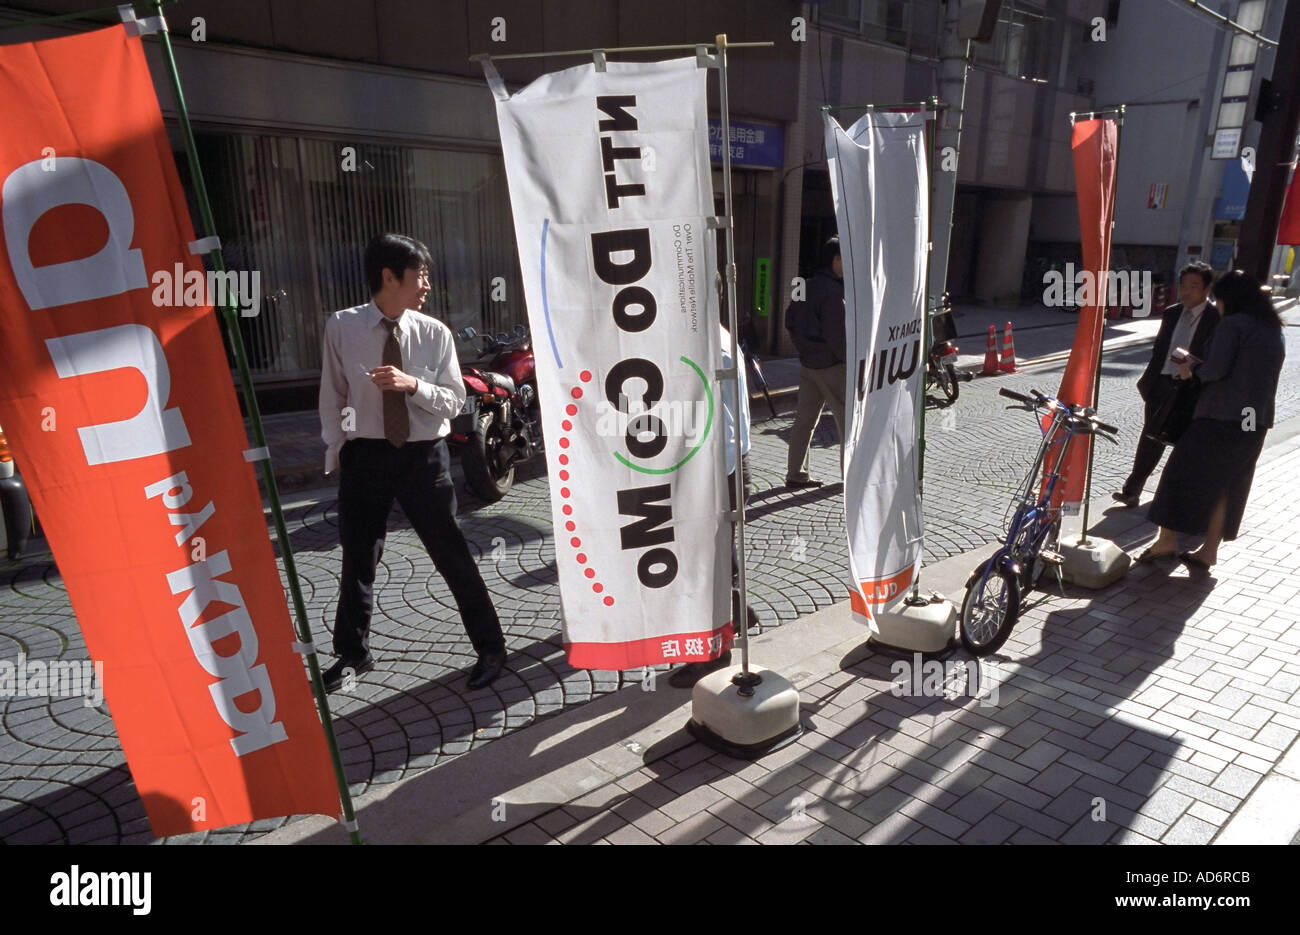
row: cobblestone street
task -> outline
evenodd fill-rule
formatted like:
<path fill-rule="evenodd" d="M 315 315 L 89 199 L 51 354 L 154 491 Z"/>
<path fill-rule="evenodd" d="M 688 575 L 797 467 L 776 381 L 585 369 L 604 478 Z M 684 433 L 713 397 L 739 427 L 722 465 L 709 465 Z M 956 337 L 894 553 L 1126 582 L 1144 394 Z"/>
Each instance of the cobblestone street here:
<path fill-rule="evenodd" d="M 474 656 L 449 593 L 400 513 L 395 510 L 378 576 L 372 642 L 377 668 L 361 678 L 355 691 L 330 696 L 345 764 L 355 797 L 429 769 L 555 713 L 611 692 L 641 675 L 572 670 L 563 659 L 546 478 L 533 470 L 500 503 L 485 506 L 460 489 L 462 523 L 506 630 L 510 654 L 506 673 L 490 688 L 470 693 L 464 683 Z M 0 841 L 7 843 L 145 843 L 154 842 L 107 712 L 76 699 L 12 698 L 0 700 Z M 1024 412 L 1005 412 L 998 388 L 1057 390 L 1063 363 L 1000 378 L 963 383 L 955 406 L 928 411 L 925 497 L 927 562 L 950 558 L 1001 538 L 1011 487 L 1024 471 L 1037 440 L 1034 420 Z M 841 484 L 793 493 L 783 487 L 789 416 L 754 423 L 752 460 L 757 493 L 749 504 L 747 533 L 750 597 L 764 631 L 846 600 L 847 563 Z M 0 561 L 0 656 L 39 659 L 84 659 L 87 652 L 55 567 L 46 552 L 15 562 Z M 320 492 L 286 496 L 286 517 L 317 644 L 328 648 L 337 590 L 339 553 L 334 497 Z M 1150 350 L 1139 346 L 1107 355 L 1099 413 L 1121 428 L 1119 447 L 1100 445 L 1096 453 L 1094 493 L 1116 489 L 1129 469 L 1142 408 L 1133 384 Z M 1291 353 L 1284 368 L 1277 403 L 1277 423 L 1300 417 L 1300 354 Z M 833 421 L 826 416 L 814 439 L 810 473 L 824 479 L 839 473 Z M 286 818 L 169 839 L 173 842 L 240 843 L 287 823 Z M 879 681 L 881 661 L 856 668 L 852 675 Z M 973 811 L 965 825 L 946 832 L 956 838 L 983 822 Z M 826 685 L 827 694 L 852 689 L 853 676 Z M 1051 610 L 1068 629 L 1073 603 Z"/>

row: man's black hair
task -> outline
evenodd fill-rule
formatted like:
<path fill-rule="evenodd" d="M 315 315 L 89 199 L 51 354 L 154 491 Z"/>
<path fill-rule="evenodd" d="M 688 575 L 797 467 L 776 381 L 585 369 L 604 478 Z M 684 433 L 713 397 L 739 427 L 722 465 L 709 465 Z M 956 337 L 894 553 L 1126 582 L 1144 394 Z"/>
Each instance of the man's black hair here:
<path fill-rule="evenodd" d="M 821 267 L 825 269 L 830 268 L 833 260 L 841 255 L 839 238 L 837 236 L 833 236 L 824 243 L 821 252 Z"/>
<path fill-rule="evenodd" d="M 1197 260 L 1187 263 L 1179 272 L 1178 281 L 1181 282 L 1182 277 L 1190 273 L 1199 275 L 1203 281 L 1203 285 L 1207 288 L 1213 284 L 1214 280 L 1213 268 L 1204 261 Z"/>
<path fill-rule="evenodd" d="M 431 254 L 424 244 L 408 236 L 392 233 L 384 233 L 376 236 L 369 242 L 364 253 L 364 269 L 368 286 L 372 295 L 377 294 L 383 286 L 382 271 L 389 268 L 399 279 L 403 277 L 407 269 L 432 268 Z"/>

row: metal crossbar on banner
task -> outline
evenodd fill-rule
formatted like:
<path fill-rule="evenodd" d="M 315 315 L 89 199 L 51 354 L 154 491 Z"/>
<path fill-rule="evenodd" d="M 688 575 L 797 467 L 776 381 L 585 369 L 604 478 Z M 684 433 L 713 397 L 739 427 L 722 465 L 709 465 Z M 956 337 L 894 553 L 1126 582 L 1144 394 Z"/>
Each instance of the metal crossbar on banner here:
<path fill-rule="evenodd" d="M 1118 121 L 1118 125 L 1122 126 L 1122 122 L 1126 105 L 1118 105 L 1117 107 L 1085 112 L 1070 112 L 1068 116 L 1072 127 L 1079 120 L 1102 119 L 1108 117 L 1115 117 Z"/>
<path fill-rule="evenodd" d="M 602 56 L 612 53 L 636 53 L 666 51 L 691 51 L 701 47 L 710 49 L 774 47 L 775 42 L 745 42 L 727 43 L 724 35 L 717 38 L 721 43 L 672 44 L 666 45 L 619 47 L 595 49 L 491 55 L 487 53 L 480 53 L 470 56 L 470 61 L 532 59 L 541 58 Z"/>
<path fill-rule="evenodd" d="M 300 587 L 289 536 L 284 518 L 270 458 L 258 458 L 258 465 L 265 485 L 294 610 L 298 639 L 295 649 L 305 655 L 335 774 L 343 811 L 341 820 L 353 844 L 362 844 L 332 722 L 332 718 L 312 637 L 311 627 Z M 153 0 L 150 4 L 161 23 L 158 33 L 165 65 L 176 101 L 177 113 L 200 214 L 200 243 L 216 237 L 214 218 L 178 73 L 162 8 L 168 0 Z M 265 451 L 267 444 L 232 296 L 228 294 L 221 307 L 222 317 L 238 369 L 242 394 L 254 436 L 253 451 Z M 219 242 L 208 254 L 215 271 L 225 273 L 224 257 Z M 124 20 L 132 5 L 121 6 Z"/>
<path fill-rule="evenodd" d="M 924 114 L 926 119 L 932 119 L 938 111 L 947 110 L 950 105 L 938 101 L 936 97 L 920 102 L 907 102 L 883 104 L 853 104 L 823 105 L 820 110 L 829 111 L 851 109 L 874 111 L 898 111 L 915 110 Z"/>

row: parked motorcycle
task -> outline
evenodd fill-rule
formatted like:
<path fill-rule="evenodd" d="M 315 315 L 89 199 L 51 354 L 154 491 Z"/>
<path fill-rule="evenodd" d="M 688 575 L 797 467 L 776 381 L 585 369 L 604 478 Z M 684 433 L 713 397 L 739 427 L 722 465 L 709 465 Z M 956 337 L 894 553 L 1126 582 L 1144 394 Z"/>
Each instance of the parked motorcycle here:
<path fill-rule="evenodd" d="M 932 335 L 934 340 L 927 357 L 926 378 L 926 391 L 937 385 L 946 397 L 949 405 L 955 403 L 959 394 L 959 379 L 971 379 L 970 374 L 958 374 L 955 368 L 959 348 L 952 342 L 956 335 L 947 294 L 945 292 L 942 306 L 932 319 Z"/>
<path fill-rule="evenodd" d="M 449 444 L 459 450 L 467 487 L 486 502 L 495 502 L 504 497 L 514 483 L 516 467 L 543 452 L 542 424 L 536 385 L 535 361 L 528 330 L 522 325 L 517 325 L 514 334 L 482 335 L 470 327 L 456 333 L 464 341 L 482 341 L 481 360 L 461 367 L 466 399 L 461 411 L 453 421 Z"/>

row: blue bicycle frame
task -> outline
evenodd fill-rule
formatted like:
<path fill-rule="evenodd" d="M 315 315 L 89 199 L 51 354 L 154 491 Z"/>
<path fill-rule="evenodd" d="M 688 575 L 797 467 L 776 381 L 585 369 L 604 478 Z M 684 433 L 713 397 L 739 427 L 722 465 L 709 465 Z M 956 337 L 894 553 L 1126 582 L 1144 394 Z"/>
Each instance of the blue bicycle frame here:
<path fill-rule="evenodd" d="M 1039 422 L 1042 439 L 1037 456 L 1013 500 L 1015 511 L 1011 518 L 1004 544 L 980 570 L 971 573 L 970 582 L 980 575 L 978 587 L 982 589 L 991 573 L 1004 570 L 1015 576 L 1018 581 L 1025 581 L 1026 568 L 1031 569 L 1051 529 L 1059 517 L 1060 509 L 1051 505 L 1052 497 L 1060 477 L 1060 469 L 1074 434 L 1068 427 L 1069 410 L 1057 402 L 1047 429 Z M 1034 492 L 1042 467 L 1052 454 L 1057 449 L 1053 468 L 1046 476 L 1040 496 L 1035 497 Z"/>

